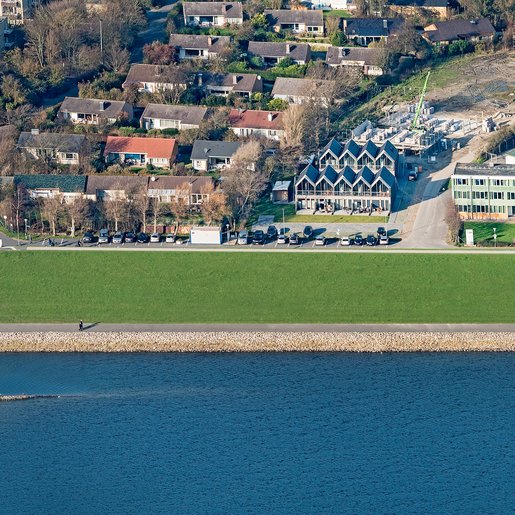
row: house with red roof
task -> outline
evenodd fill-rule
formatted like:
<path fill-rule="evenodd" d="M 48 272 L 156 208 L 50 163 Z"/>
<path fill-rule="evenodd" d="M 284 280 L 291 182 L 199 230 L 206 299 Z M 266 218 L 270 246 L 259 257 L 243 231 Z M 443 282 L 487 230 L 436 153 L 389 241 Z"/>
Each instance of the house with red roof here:
<path fill-rule="evenodd" d="M 130 165 L 139 165 L 144 166 L 148 164 L 160 168 L 170 168 L 172 164 L 175 160 L 178 152 L 178 146 L 175 139 L 163 138 L 123 137 L 108 136 L 104 152 L 104 156 L 106 163 L 111 164 L 117 162 Z"/>
<path fill-rule="evenodd" d="M 232 109 L 229 115 L 229 125 L 235 134 L 241 137 L 260 136 L 279 141 L 284 135 L 283 118 L 283 113 L 275 111 L 252 110 L 240 109 Z"/>

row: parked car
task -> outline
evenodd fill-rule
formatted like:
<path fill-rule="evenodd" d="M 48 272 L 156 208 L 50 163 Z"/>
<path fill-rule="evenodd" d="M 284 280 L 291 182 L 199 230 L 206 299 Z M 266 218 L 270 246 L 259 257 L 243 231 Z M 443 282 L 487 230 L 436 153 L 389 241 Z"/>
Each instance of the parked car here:
<path fill-rule="evenodd" d="M 363 237 L 361 235 L 357 234 L 354 238 L 354 244 L 358 246 L 362 246 L 364 243 Z"/>
<path fill-rule="evenodd" d="M 166 243 L 175 243 L 176 238 L 175 234 L 171 233 L 170 233 L 166 235 L 165 240 Z"/>
<path fill-rule="evenodd" d="M 256 244 L 263 245 L 265 242 L 265 235 L 263 231 L 262 230 L 258 230 L 254 232 L 254 233 L 252 241 L 252 244 Z"/>
<path fill-rule="evenodd" d="M 150 243 L 159 243 L 161 239 L 161 235 L 158 233 L 152 233 L 150 237 Z"/>
<path fill-rule="evenodd" d="M 292 245 L 298 245 L 301 243 L 301 239 L 297 233 L 292 233 L 289 239 L 289 243 Z"/>
<path fill-rule="evenodd" d="M 387 234 L 383 235 L 382 234 L 379 238 L 379 245 L 388 245 L 389 243 L 389 238 Z"/>
<path fill-rule="evenodd" d="M 109 231 L 106 229 L 101 229 L 99 234 L 98 243 L 101 244 L 105 244 L 109 243 L 110 238 L 109 237 Z"/>
<path fill-rule="evenodd" d="M 288 238 L 285 233 L 281 233 L 277 238 L 277 243 L 280 244 L 287 244 L 288 242 Z"/>
<path fill-rule="evenodd" d="M 386 229 L 383 227 L 378 227 L 377 232 L 377 236 L 379 237 L 383 235 L 386 235 L 387 233 Z"/>
<path fill-rule="evenodd" d="M 137 243 L 148 243 L 149 241 L 149 237 L 146 233 L 142 232 L 138 235 L 137 239 Z"/>
<path fill-rule="evenodd" d="M 411 181 L 417 181 L 418 175 L 416 170 L 410 170 L 408 173 L 408 180 Z"/>
<path fill-rule="evenodd" d="M 350 246 L 352 242 L 351 238 L 347 236 L 343 236 L 340 241 L 341 245 L 344 246 Z"/>
<path fill-rule="evenodd" d="M 132 232 L 127 232 L 125 235 L 125 242 L 128 243 L 132 243 L 136 242 L 136 234 Z"/>
<path fill-rule="evenodd" d="M 247 245 L 248 243 L 249 235 L 247 230 L 243 230 L 238 232 L 237 244 L 240 245 Z"/>
<path fill-rule="evenodd" d="M 366 239 L 366 245 L 369 246 L 373 246 L 377 245 L 377 239 L 373 234 L 369 234 Z"/>
<path fill-rule="evenodd" d="M 95 238 L 94 233 L 95 232 L 90 231 L 86 231 L 83 236 L 82 241 L 84 243 L 93 243 Z"/>
<path fill-rule="evenodd" d="M 276 239 L 278 234 L 277 228 L 275 226 L 271 225 L 270 225 L 267 230 L 266 237 L 268 240 L 272 241 Z"/>
<path fill-rule="evenodd" d="M 313 236 L 313 228 L 310 226 L 306 226 L 304 229 L 303 233 L 305 238 L 309 239 L 310 238 Z"/>
<path fill-rule="evenodd" d="M 118 231 L 118 232 L 115 233 L 112 238 L 112 243 L 115 244 L 122 244 L 124 241 L 124 236 L 125 236 L 123 232 Z"/>
<path fill-rule="evenodd" d="M 318 235 L 320 236 L 317 236 L 315 242 L 315 246 L 324 246 L 326 242 L 326 238 L 322 235 Z"/>

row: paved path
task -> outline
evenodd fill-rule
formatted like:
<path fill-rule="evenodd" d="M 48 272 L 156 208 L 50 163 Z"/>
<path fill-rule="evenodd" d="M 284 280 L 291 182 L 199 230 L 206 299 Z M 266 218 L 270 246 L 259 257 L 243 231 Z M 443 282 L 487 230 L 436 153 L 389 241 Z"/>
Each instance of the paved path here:
<path fill-rule="evenodd" d="M 515 324 L 118 324 L 85 322 L 86 332 L 515 332 Z M 0 333 L 13 332 L 78 332 L 78 323 L 76 324 L 0 324 Z"/>

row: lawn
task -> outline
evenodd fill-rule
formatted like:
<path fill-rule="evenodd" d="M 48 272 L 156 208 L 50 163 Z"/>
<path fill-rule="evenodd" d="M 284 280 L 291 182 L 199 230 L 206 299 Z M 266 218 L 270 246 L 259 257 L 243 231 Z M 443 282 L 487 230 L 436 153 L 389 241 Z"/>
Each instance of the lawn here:
<path fill-rule="evenodd" d="M 515 224 L 491 222 L 480 222 L 466 221 L 464 224 L 464 229 L 473 229 L 474 233 L 474 242 L 487 241 L 493 241 L 493 236 L 494 232 L 492 228 L 496 228 L 497 240 L 498 243 L 505 243 L 512 244 L 515 240 Z M 463 232 L 463 240 L 464 238 L 464 230 Z"/>
<path fill-rule="evenodd" d="M 341 9 L 333 9 L 335 10 L 331 10 L 323 11 L 323 14 L 324 18 L 334 17 L 341 18 L 349 18 L 351 17 L 351 13 L 349 11 Z"/>
<path fill-rule="evenodd" d="M 0 253 L 0 282 L 3 294 L 0 301 L 0 322 L 76 322 L 81 318 L 88 322 L 151 323 L 315 323 L 348 323 L 515 322 L 515 274 L 505 273 L 514 266 L 514 257 L 505 255 L 438 255 L 382 254 L 373 250 L 369 253 L 289 253 L 255 252 L 250 253 L 200 252 L 25 251 Z"/>

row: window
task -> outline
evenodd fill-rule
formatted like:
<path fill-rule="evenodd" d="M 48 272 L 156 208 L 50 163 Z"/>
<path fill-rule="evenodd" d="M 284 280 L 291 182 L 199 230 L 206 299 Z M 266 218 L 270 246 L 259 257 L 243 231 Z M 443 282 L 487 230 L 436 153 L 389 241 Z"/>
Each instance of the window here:
<path fill-rule="evenodd" d="M 165 119 L 161 119 L 160 126 L 161 124 L 161 128 L 173 128 L 180 129 L 180 120 L 173 120 Z"/>
<path fill-rule="evenodd" d="M 508 199 L 511 200 L 515 200 L 515 192 L 508 192 Z"/>
<path fill-rule="evenodd" d="M 499 200 L 503 200 L 504 198 L 504 192 L 491 192 L 490 194 L 490 198 L 492 199 Z"/>
<path fill-rule="evenodd" d="M 456 178 L 455 180 L 455 184 L 458 185 L 467 185 L 468 183 L 468 179 Z"/>
<path fill-rule="evenodd" d="M 71 153 L 65 153 L 65 159 L 70 160 L 74 159 L 75 158 L 75 154 Z"/>
<path fill-rule="evenodd" d="M 475 179 L 474 182 L 475 186 L 476 185 L 484 186 L 485 184 L 485 180 L 483 179 Z"/>
<path fill-rule="evenodd" d="M 504 186 L 506 181 L 501 179 L 494 179 L 493 182 L 494 185 L 497 186 Z"/>
<path fill-rule="evenodd" d="M 473 194 L 473 198 L 476 199 L 484 199 L 488 198 L 487 196 L 487 192 L 485 191 L 474 191 Z"/>

